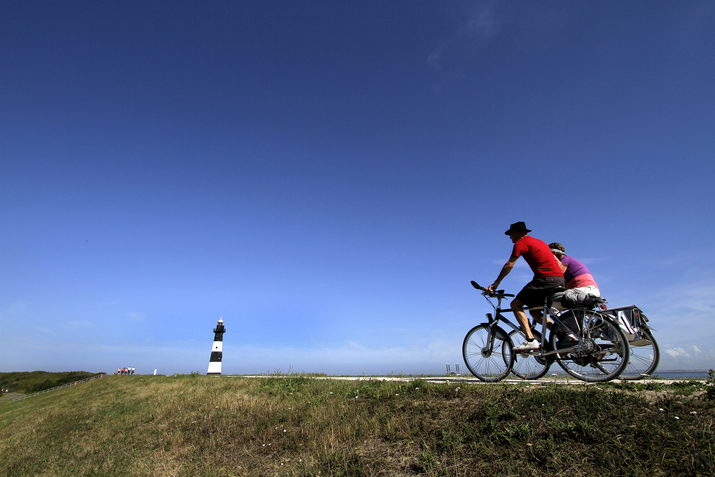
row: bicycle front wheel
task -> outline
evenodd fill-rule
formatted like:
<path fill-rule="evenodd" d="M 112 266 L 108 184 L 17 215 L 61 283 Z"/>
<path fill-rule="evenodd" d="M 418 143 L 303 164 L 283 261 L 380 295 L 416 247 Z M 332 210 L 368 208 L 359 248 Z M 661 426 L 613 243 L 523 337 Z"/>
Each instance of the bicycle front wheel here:
<path fill-rule="evenodd" d="M 463 359 L 470 372 L 479 379 L 486 382 L 496 382 L 505 378 L 511 371 L 513 360 L 512 350 L 513 344 L 507 333 L 497 326 L 491 326 L 485 323 L 477 326 L 470 330 L 465 337 L 463 344 Z"/>
<path fill-rule="evenodd" d="M 625 336 L 618 326 L 608 317 L 596 312 L 579 310 L 575 313 L 577 320 L 583 324 L 584 344 L 581 348 L 570 352 L 558 353 L 554 355 L 556 360 L 563 370 L 572 376 L 587 382 L 604 382 L 617 378 L 626 368 L 630 356 L 628 343 Z M 559 349 L 556 332 L 552 332 L 550 336 L 550 347 L 555 350 Z M 573 343 L 567 347 L 576 347 Z M 562 344 L 561 349 L 566 349 Z"/>
<path fill-rule="evenodd" d="M 637 380 L 652 375 L 659 363 L 660 354 L 658 345 L 650 330 L 645 327 L 641 329 L 641 339 L 629 343 L 630 349 L 630 358 L 627 367 L 620 377 L 621 379 L 630 380 Z"/>
<path fill-rule="evenodd" d="M 515 353 L 514 360 L 512 366 L 512 373 L 521 379 L 534 380 L 541 378 L 547 373 L 553 361 L 552 356 L 541 356 L 525 353 Z M 508 334 L 512 342 L 519 341 L 519 339 L 526 339 L 526 336 L 520 331 L 514 330 Z M 537 330 L 532 330 L 535 339 L 541 343 L 541 335 Z"/>

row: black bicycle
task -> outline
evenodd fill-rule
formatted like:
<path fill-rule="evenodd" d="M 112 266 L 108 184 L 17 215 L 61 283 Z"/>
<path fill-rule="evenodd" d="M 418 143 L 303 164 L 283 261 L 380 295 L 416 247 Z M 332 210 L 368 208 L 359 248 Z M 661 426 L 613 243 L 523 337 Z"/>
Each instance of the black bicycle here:
<path fill-rule="evenodd" d="M 515 296 L 500 290 L 490 293 L 473 281 L 472 286 L 480 291 L 494 309 L 494 314 L 486 313 L 487 321 L 472 328 L 465 337 L 462 349 L 465 365 L 476 378 L 488 382 L 498 382 L 512 373 L 523 379 L 537 379 L 546 374 L 554 361 L 568 374 L 584 381 L 595 382 L 609 381 L 617 377 L 625 370 L 630 358 L 630 350 L 627 338 L 612 317 L 599 308 L 605 300 L 597 299 L 559 314 L 551 308 L 554 296 L 545 298 L 543 307 L 531 308 L 542 310 L 544 319 L 552 321 L 551 332 L 547 333 L 533 333 L 540 343 L 540 349 L 521 353 L 514 352 L 513 336 L 525 337 L 519 326 L 508 320 L 502 313 L 512 313 L 511 309 L 503 309 L 501 305 L 503 298 Z M 508 333 L 499 324 L 507 325 L 512 330 Z M 491 299 L 497 299 L 496 306 Z"/>

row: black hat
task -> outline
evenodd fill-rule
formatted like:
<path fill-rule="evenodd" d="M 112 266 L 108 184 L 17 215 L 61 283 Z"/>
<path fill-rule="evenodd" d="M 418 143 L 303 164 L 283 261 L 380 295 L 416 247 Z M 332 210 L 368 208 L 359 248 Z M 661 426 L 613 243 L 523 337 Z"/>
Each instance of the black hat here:
<path fill-rule="evenodd" d="M 510 228 L 505 233 L 505 235 L 509 235 L 513 232 L 531 232 L 531 230 L 527 229 L 525 223 L 523 222 L 518 222 L 511 224 Z"/>

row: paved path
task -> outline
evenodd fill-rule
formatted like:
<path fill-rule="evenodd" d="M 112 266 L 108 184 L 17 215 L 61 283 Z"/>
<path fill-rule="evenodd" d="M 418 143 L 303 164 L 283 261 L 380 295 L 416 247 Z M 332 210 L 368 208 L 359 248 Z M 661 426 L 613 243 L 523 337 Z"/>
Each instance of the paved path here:
<path fill-rule="evenodd" d="M 305 376 L 314 379 L 339 380 L 364 381 L 394 381 L 407 382 L 419 379 L 424 381 L 436 383 L 492 384 L 497 384 L 482 381 L 472 376 L 463 376 L 439 377 L 435 376 L 419 377 L 406 377 L 354 376 Z M 585 382 L 572 377 L 558 376 L 552 376 L 548 377 L 543 377 L 537 380 L 528 380 L 506 378 L 498 383 L 514 384 L 527 383 L 533 385 L 545 384 L 549 383 L 575 385 L 598 385 L 604 383 L 594 382 Z M 625 383 L 644 384 L 648 383 L 671 384 L 678 382 L 687 382 L 694 379 L 645 379 L 633 381 L 617 379 L 611 381 L 611 383 Z M 260 378 L 293 377 L 300 377 L 301 375 L 290 376 L 262 375 L 225 375 L 229 377 Z M 701 379 L 697 381 L 705 381 Z"/>

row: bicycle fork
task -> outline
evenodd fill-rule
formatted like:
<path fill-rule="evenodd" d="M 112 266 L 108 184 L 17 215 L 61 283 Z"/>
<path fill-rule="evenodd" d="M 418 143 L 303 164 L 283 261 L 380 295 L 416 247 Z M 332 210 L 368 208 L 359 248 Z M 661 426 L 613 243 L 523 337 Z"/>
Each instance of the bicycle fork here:
<path fill-rule="evenodd" d="M 491 357 L 493 351 L 496 332 L 495 332 L 494 328 L 497 324 L 497 320 L 494 320 L 493 316 L 490 312 L 486 314 L 488 321 L 488 330 L 487 342 L 485 346 L 481 350 L 481 354 L 484 359 Z"/>

